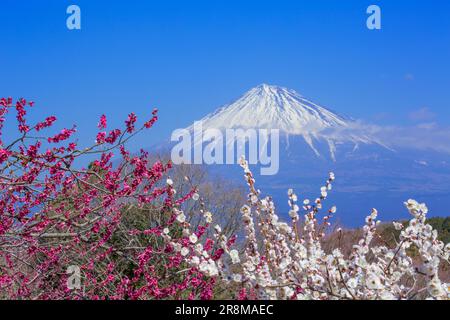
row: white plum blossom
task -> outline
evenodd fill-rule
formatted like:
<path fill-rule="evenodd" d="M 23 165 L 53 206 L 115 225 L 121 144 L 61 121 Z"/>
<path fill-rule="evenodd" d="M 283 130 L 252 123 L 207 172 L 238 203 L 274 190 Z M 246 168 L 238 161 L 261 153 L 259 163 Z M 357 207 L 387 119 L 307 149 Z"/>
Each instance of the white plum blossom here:
<path fill-rule="evenodd" d="M 181 213 L 177 215 L 176 220 L 180 223 L 184 223 L 186 220 L 186 215 L 185 217 L 184 213 Z"/>
<path fill-rule="evenodd" d="M 393 222 L 394 228 L 398 231 L 402 230 L 404 227 L 402 226 L 404 225 L 398 222 Z"/>
<path fill-rule="evenodd" d="M 375 290 L 382 289 L 382 286 L 380 278 L 375 274 L 369 274 L 366 280 L 366 285 L 368 289 Z"/>
<path fill-rule="evenodd" d="M 181 244 L 177 243 L 173 243 L 173 245 L 174 251 L 179 252 L 180 252 L 182 248 Z"/>
<path fill-rule="evenodd" d="M 195 201 L 199 200 L 200 197 L 198 193 L 194 193 L 192 196 L 192 199 Z"/>
<path fill-rule="evenodd" d="M 240 283 L 242 280 L 242 276 L 239 274 L 234 274 L 232 278 L 234 282 Z"/>
<path fill-rule="evenodd" d="M 198 239 L 197 235 L 193 234 L 192 233 L 189 237 L 190 242 L 194 244 L 197 243 Z"/>
<path fill-rule="evenodd" d="M 204 214 L 205 221 L 209 224 L 212 222 L 212 213 L 208 211 Z"/>
<path fill-rule="evenodd" d="M 197 243 L 194 248 L 195 248 L 195 250 L 198 254 L 202 254 L 203 250 L 203 245 L 201 243 Z"/>
<path fill-rule="evenodd" d="M 192 256 L 190 260 L 190 263 L 195 266 L 198 266 L 200 264 L 200 260 L 198 256 Z"/>
<path fill-rule="evenodd" d="M 289 216 L 292 218 L 298 218 L 298 216 L 297 211 L 293 210 L 290 210 L 289 212 Z"/>
<path fill-rule="evenodd" d="M 439 277 L 434 277 L 432 281 L 429 282 L 428 286 L 428 290 L 431 296 L 435 298 L 439 298 L 440 297 L 445 296 L 446 290 L 441 282 L 438 278 Z"/>
<path fill-rule="evenodd" d="M 237 250 L 235 249 L 234 249 L 230 251 L 229 254 L 233 264 L 236 264 L 240 262 L 239 254 Z"/>
<path fill-rule="evenodd" d="M 189 253 L 189 249 L 185 247 L 183 247 L 180 252 L 181 255 L 183 256 L 187 256 Z"/>
<path fill-rule="evenodd" d="M 216 263 L 212 260 L 210 259 L 202 261 L 199 266 L 199 270 L 206 275 L 210 277 L 212 277 L 218 275 L 218 269 Z"/>
<path fill-rule="evenodd" d="M 358 286 L 358 280 L 355 278 L 350 278 L 347 282 L 346 284 L 349 288 L 354 289 Z"/>

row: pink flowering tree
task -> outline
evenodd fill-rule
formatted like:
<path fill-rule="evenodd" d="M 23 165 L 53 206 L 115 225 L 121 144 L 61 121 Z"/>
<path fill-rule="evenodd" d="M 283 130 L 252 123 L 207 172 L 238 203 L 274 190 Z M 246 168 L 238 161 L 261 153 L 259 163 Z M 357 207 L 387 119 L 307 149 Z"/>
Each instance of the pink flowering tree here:
<path fill-rule="evenodd" d="M 50 127 L 55 127 L 56 117 L 51 116 L 38 123 L 28 123 L 27 111 L 33 107 L 33 102 L 20 99 L 15 102 L 10 98 L 1 98 L 0 103 L 0 298 L 29 299 L 90 299 L 211 298 L 215 279 L 204 274 L 214 272 L 212 265 L 222 255 L 217 251 L 214 240 L 203 237 L 202 254 L 212 257 L 209 268 L 200 268 L 185 261 L 186 252 L 194 251 L 209 224 L 207 219 L 193 230 L 178 208 L 186 200 L 198 197 L 194 185 L 188 194 L 177 196 L 167 173 L 171 167 L 170 163 L 151 163 L 145 150 L 134 156 L 126 148 L 126 142 L 139 132 L 151 128 L 157 120 L 157 110 L 153 111 L 151 118 L 139 125 L 135 114 L 131 113 L 126 120 L 123 128 L 108 129 L 106 116 L 100 118 L 95 145 L 81 149 L 74 140 L 75 127 L 61 130 L 58 134 L 46 135 Z M 4 136 L 3 128 L 9 113 L 16 111 L 17 137 Z M 86 158 L 93 159 L 87 169 L 78 167 L 74 162 Z"/>

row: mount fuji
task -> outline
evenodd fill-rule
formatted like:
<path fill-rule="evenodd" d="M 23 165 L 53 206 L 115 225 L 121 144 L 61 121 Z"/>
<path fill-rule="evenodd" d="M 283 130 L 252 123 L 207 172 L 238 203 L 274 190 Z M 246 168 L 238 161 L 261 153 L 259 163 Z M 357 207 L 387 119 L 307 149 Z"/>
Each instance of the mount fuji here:
<path fill-rule="evenodd" d="M 302 137 L 317 157 L 322 155 L 316 146 L 317 143 L 326 142 L 331 158 L 336 162 L 336 145 L 350 143 L 355 150 L 362 144 L 372 144 L 383 145 L 380 141 L 361 131 L 356 133 L 359 124 L 350 118 L 339 115 L 324 107 L 316 104 L 300 95 L 296 91 L 281 87 L 262 84 L 250 90 L 233 103 L 222 107 L 200 120 L 204 129 L 249 129 L 278 129 L 280 133 L 285 135 L 289 144 L 289 137 Z"/>
<path fill-rule="evenodd" d="M 442 216 L 450 215 L 447 203 L 450 193 L 450 154 L 434 151 L 425 151 L 401 145 L 391 146 L 389 142 L 372 134 L 363 122 L 341 115 L 315 103 L 293 90 L 277 86 L 262 84 L 250 90 L 235 101 L 218 109 L 201 119 L 203 130 L 216 129 L 223 131 L 227 129 L 278 129 L 280 134 L 280 156 L 278 174 L 271 176 L 255 175 L 257 186 L 267 195 L 272 195 L 279 209 L 288 212 L 286 194 L 287 188 L 294 188 L 301 198 L 315 199 L 329 172 L 333 171 L 337 178 L 328 200 L 329 205 L 336 204 L 339 210 L 338 219 L 346 226 L 356 226 L 361 224 L 366 213 L 370 212 L 371 208 L 378 208 L 384 221 L 409 217 L 403 207 L 403 201 L 412 198 L 428 203 L 431 214 Z M 242 173 L 238 165 L 209 165 L 209 170 L 217 174 L 242 183 Z M 194 126 L 189 126 L 188 130 L 192 131 Z M 254 165 L 253 172 L 257 171 Z"/>

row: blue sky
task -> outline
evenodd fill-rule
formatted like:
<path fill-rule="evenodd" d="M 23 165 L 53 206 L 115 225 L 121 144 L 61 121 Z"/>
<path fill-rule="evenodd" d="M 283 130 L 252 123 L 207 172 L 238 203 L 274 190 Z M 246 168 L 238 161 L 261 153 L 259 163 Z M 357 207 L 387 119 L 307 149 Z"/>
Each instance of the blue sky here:
<path fill-rule="evenodd" d="M 450 2 L 445 0 L 421 1 L 396 0 L 392 1 L 366 0 L 262 1 L 93 1 L 34 0 L 24 1 L 2 0 L 0 4 L 2 49 L 0 53 L 0 95 L 34 99 L 39 107 L 34 116 L 38 118 L 54 113 L 65 127 L 77 122 L 82 142 L 92 143 L 99 115 L 106 113 L 115 124 L 123 120 L 130 111 L 148 118 L 153 107 L 159 107 L 161 119 L 152 134 L 140 137 L 136 145 L 149 145 L 169 136 L 173 129 L 183 127 L 237 97 L 252 87 L 264 82 L 288 87 L 340 113 L 374 122 L 404 125 L 420 121 L 436 121 L 445 126 L 450 125 Z M 371 31 L 366 28 L 366 8 L 372 3 L 382 8 L 382 31 Z M 72 3 L 81 7 L 82 30 L 72 32 L 66 28 L 66 9 Z"/>

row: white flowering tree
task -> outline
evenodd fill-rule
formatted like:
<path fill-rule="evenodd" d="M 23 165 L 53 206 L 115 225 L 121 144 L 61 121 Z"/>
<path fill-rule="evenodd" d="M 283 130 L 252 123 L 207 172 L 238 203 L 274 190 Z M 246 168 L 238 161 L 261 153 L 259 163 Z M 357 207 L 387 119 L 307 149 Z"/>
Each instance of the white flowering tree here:
<path fill-rule="evenodd" d="M 282 222 L 276 213 L 275 206 L 270 197 L 261 199 L 252 174 L 245 159 L 240 159 L 249 189 L 248 202 L 241 210 L 245 233 L 245 245 L 241 253 L 236 249 L 232 249 L 234 243 L 222 233 L 219 225 L 214 226 L 216 240 L 220 247 L 216 251 L 215 257 L 210 256 L 201 244 L 197 244 L 192 252 L 177 243 L 172 244 L 185 258 L 190 265 L 199 268 L 204 274 L 222 280 L 231 288 L 235 288 L 235 295 L 242 299 L 411 299 L 419 298 L 438 299 L 450 299 L 449 284 L 439 280 L 439 264 L 449 262 L 450 246 L 438 240 L 438 234 L 426 221 L 427 207 L 409 199 L 405 204 L 412 217 L 406 229 L 401 223 L 394 223 L 395 228 L 401 231 L 399 243 L 394 247 L 383 245 L 375 245 L 373 240 L 377 233 L 377 210 L 373 209 L 371 213 L 366 219 L 362 237 L 353 247 L 350 255 L 344 256 L 339 246 L 327 254 L 322 248 L 321 242 L 325 236 L 324 230 L 330 225 L 330 219 L 336 211 L 336 207 L 331 207 L 319 220 L 319 215 L 334 179 L 334 174 L 330 173 L 329 178 L 321 189 L 320 197 L 312 201 L 304 200 L 300 208 L 297 197 L 293 190 L 288 191 L 291 223 Z M 193 244 L 199 239 L 185 228 L 185 234 Z M 208 224 L 214 220 L 211 213 L 201 210 Z M 419 253 L 420 262 L 409 255 L 412 247 Z M 180 211 L 177 215 L 179 223 L 185 224 L 184 214 Z M 300 224 L 302 212 L 304 219 Z M 165 239 L 170 242 L 170 236 Z"/>

